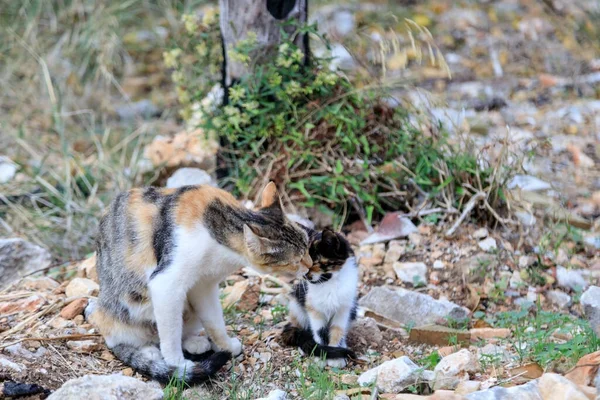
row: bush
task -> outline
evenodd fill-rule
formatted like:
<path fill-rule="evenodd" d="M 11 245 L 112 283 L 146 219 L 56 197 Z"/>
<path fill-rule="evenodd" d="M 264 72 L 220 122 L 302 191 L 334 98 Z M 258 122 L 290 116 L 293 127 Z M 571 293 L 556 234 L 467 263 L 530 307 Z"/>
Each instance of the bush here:
<path fill-rule="evenodd" d="M 392 210 L 405 209 L 423 200 L 423 194 L 433 200 L 443 193 L 445 205 L 458 207 L 474 193 L 464 187 L 478 187 L 492 175 L 492 168 L 479 166 L 477 156 L 451 145 L 443 128 L 424 133 L 411 124 L 407 110 L 401 107 L 391 107 L 385 85 L 367 85 L 359 89 L 340 72 L 330 70 L 330 59 L 312 56 L 306 65 L 303 52 L 293 43 L 293 36 L 284 36 L 270 63 L 253 66 L 253 72 L 229 88 L 228 104 L 212 109 L 201 105 L 202 98 L 216 82 L 204 81 L 199 90 L 187 88 L 192 96 L 184 96 L 191 111 L 200 113 L 201 117 L 190 115 L 208 135 L 218 135 L 226 145 L 220 151 L 230 174 L 222 184 L 231 184 L 238 196 L 251 197 L 269 180 L 273 180 L 289 194 L 287 201 L 309 207 L 325 205 L 346 220 L 350 208 L 370 222 L 373 216 Z M 239 43 L 230 56 L 250 64 L 257 39 L 249 37 Z M 318 37 L 315 26 L 299 28 L 298 32 Z M 173 75 L 182 78 L 184 67 L 181 63 Z M 212 36 L 204 31 L 196 40 Z M 198 44 L 190 47 L 214 48 L 209 45 Z M 205 65 L 200 57 L 194 65 Z"/>

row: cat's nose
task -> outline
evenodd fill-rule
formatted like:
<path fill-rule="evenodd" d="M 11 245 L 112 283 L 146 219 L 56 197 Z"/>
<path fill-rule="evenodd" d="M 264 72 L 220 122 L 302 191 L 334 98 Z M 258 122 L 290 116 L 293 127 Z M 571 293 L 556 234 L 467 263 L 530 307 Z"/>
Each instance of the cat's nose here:
<path fill-rule="evenodd" d="M 302 266 L 301 267 L 300 266 L 296 275 L 296 278 L 299 279 L 303 279 L 308 272 L 309 272 L 309 268 Z"/>
<path fill-rule="evenodd" d="M 311 267 L 313 263 L 312 259 L 308 253 L 306 253 L 302 259 L 301 262 L 302 265 L 307 268 L 307 269 Z"/>

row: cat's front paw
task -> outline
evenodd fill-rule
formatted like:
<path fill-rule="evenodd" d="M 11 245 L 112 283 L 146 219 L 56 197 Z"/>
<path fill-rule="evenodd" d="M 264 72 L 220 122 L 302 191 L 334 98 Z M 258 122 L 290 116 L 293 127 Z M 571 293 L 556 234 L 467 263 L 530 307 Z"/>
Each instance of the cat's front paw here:
<path fill-rule="evenodd" d="M 346 367 L 347 363 L 346 359 L 342 358 L 338 359 L 327 359 L 327 365 L 331 367 L 338 368 L 342 368 Z"/>
<path fill-rule="evenodd" d="M 242 353 L 242 345 L 238 338 L 228 338 L 228 342 L 226 346 L 219 346 L 214 343 L 213 342 L 212 348 L 213 350 L 218 351 L 228 351 L 233 355 L 231 356 L 235 357 Z"/>
<path fill-rule="evenodd" d="M 177 365 L 177 373 L 179 377 L 179 378 L 183 378 L 187 375 L 194 369 L 195 365 L 196 364 L 192 361 L 188 360 L 184 360 Z"/>
<path fill-rule="evenodd" d="M 183 345 L 184 350 L 192 354 L 201 354 L 206 352 L 211 349 L 211 344 L 206 336 L 192 336 L 184 340 Z"/>

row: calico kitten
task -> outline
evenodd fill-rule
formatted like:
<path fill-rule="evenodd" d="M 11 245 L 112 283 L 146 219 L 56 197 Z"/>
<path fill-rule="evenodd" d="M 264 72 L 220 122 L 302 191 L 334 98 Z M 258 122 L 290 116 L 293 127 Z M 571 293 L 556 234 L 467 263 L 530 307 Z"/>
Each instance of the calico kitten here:
<path fill-rule="evenodd" d="M 305 279 L 295 286 L 292 291 L 289 306 L 289 321 L 282 333 L 283 344 L 299 347 L 306 354 L 312 354 L 317 357 L 326 357 L 328 365 L 342 367 L 346 365 L 346 358 L 355 358 L 354 353 L 346 348 L 346 335 L 350 324 L 356 317 L 358 273 L 358 268 L 354 254 L 348 241 L 340 234 L 327 229 L 322 232 L 312 232 L 309 252 L 313 262 Z"/>
<path fill-rule="evenodd" d="M 219 295 L 219 282 L 239 268 L 249 264 L 260 272 L 303 276 L 312 264 L 308 251 L 308 234 L 284 216 L 276 187 L 271 181 L 262 192 L 261 207 L 255 211 L 244 208 L 228 192 L 208 186 L 188 186 L 175 189 L 144 188 L 122 193 L 115 199 L 101 221 L 97 245 L 97 269 L 101 285 L 98 305 L 87 313 L 103 335 L 108 346 L 121 361 L 159 381 L 168 381 L 174 373 L 189 384 L 205 380 L 221 368 L 231 356 L 241 354 L 242 342 L 227 335 Z M 196 355 L 211 349 L 218 351 L 197 363 L 184 358 L 184 351 Z M 198 335 L 203 327 L 209 337 Z"/>

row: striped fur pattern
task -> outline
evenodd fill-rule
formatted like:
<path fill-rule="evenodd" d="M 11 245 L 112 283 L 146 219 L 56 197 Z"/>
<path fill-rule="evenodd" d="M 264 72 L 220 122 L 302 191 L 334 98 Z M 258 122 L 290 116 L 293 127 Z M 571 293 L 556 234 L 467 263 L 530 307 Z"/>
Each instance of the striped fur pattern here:
<path fill-rule="evenodd" d="M 159 381 L 169 380 L 174 374 L 186 381 L 195 382 L 208 378 L 221 368 L 230 356 L 241 354 L 241 341 L 228 336 L 223 318 L 218 285 L 226 277 L 241 267 L 249 265 L 260 272 L 297 276 L 303 276 L 312 264 L 308 250 L 308 233 L 283 215 L 279 195 L 274 184 L 270 183 L 263 191 L 259 210 L 244 209 L 228 192 L 208 186 L 189 186 L 173 189 L 143 188 L 120 194 L 112 203 L 101 221 L 97 244 L 97 267 L 100 283 L 99 302 L 88 317 L 97 327 L 116 356 L 124 362 Z M 217 352 L 198 363 L 185 358 L 184 353 L 198 355 L 211 350 Z"/>
<path fill-rule="evenodd" d="M 328 230 L 317 232 L 307 229 L 311 237 L 311 244 L 309 250 L 313 263 L 305 279 L 293 287 L 289 305 L 289 322 L 282 332 L 282 342 L 287 345 L 299 347 L 305 354 L 326 358 L 329 366 L 345 367 L 347 358 L 355 358 L 353 352 L 346 348 L 346 337 L 350 322 L 356 318 L 357 298 L 358 270 L 356 259 L 349 243 L 341 234 Z"/>

